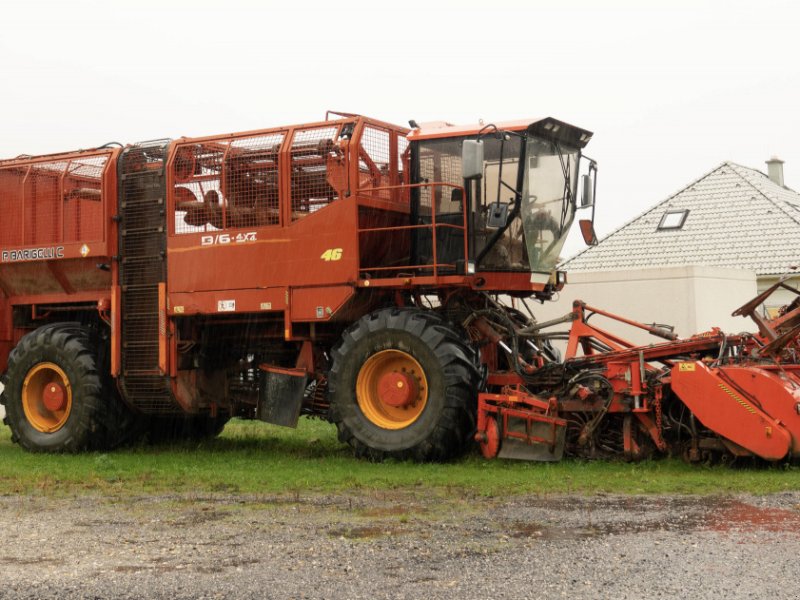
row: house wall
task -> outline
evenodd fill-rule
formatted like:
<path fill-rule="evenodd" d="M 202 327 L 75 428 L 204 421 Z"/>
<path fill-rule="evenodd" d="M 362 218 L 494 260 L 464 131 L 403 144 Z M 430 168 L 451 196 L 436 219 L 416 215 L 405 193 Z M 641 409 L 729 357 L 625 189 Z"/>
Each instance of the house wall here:
<path fill-rule="evenodd" d="M 787 289 L 780 288 L 773 293 L 767 300 L 764 305 L 768 312 L 779 308 L 793 301 L 798 296 Z M 758 278 L 758 293 L 762 292 L 779 281 L 781 276 L 762 276 Z M 796 289 L 800 289 L 800 275 L 789 278 L 784 281 L 785 284 Z"/>
<path fill-rule="evenodd" d="M 726 332 L 756 331 L 751 320 L 731 316 L 732 312 L 756 295 L 756 276 L 753 272 L 700 266 L 679 267 L 612 271 L 606 272 L 568 272 L 568 282 L 557 301 L 531 307 L 539 322 L 560 316 L 570 311 L 574 300 L 579 299 L 592 306 L 641 322 L 673 325 L 677 334 L 684 338 L 707 330 L 716 325 Z M 636 344 L 658 343 L 662 340 L 636 328 L 595 315 L 591 322 Z M 568 329 L 569 323 L 557 329 Z"/>

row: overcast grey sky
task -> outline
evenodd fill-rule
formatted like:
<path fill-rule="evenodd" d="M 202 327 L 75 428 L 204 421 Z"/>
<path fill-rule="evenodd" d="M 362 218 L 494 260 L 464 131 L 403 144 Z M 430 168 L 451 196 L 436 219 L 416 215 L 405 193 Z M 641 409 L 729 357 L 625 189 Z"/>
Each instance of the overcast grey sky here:
<path fill-rule="evenodd" d="M 596 132 L 586 152 L 599 162 L 598 233 L 605 234 L 727 159 L 765 171 L 764 161 L 774 154 L 785 160 L 786 184 L 800 189 L 800 68 L 797 49 L 800 4 L 793 2 L 580 0 L 544 2 L 408 0 L 402 3 L 358 2 L 268 2 L 228 1 L 42 2 L 30 0 L 3 5 L 0 156 L 6 157 L 157 138 L 222 133 L 322 119 L 327 109 L 357 112 L 392 122 L 446 120 L 457 123 L 552 116 Z M 582 247 L 572 239 L 567 254 Z"/>

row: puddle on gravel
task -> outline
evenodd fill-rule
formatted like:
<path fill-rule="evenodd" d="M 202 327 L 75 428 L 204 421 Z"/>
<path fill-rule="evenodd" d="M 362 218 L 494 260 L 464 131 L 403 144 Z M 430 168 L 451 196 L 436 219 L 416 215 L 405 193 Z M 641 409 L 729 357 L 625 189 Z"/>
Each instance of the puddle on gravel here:
<path fill-rule="evenodd" d="M 717 506 L 707 517 L 707 529 L 718 531 L 757 532 L 762 531 L 771 532 L 794 533 L 800 534 L 800 511 L 793 509 L 754 506 L 745 502 L 734 500 L 730 500 Z"/>
<path fill-rule="evenodd" d="M 800 505 L 792 509 L 757 506 L 737 499 L 725 498 L 697 498 L 659 499 L 578 499 L 557 503 L 547 499 L 542 503 L 549 508 L 572 512 L 576 510 L 586 511 L 589 522 L 574 526 L 533 522 L 517 522 L 512 524 L 510 536 L 516 538 L 535 538 L 543 540 L 576 540 L 599 537 L 659 531 L 681 533 L 685 532 L 708 531 L 739 533 L 769 532 L 800 535 Z M 636 514 L 636 519 L 612 520 L 601 520 L 596 513 L 618 510 L 621 517 L 627 512 Z"/>

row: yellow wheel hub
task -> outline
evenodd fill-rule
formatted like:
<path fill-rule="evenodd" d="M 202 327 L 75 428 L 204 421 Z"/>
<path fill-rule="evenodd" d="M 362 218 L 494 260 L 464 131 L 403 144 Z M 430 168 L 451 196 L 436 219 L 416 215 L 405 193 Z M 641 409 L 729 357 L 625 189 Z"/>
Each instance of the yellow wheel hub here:
<path fill-rule="evenodd" d="M 25 378 L 22 388 L 22 405 L 26 419 L 37 430 L 44 433 L 51 433 L 57 431 L 65 424 L 69 417 L 72 404 L 72 390 L 67 376 L 59 366 L 53 363 L 45 362 L 37 365 L 30 370 Z"/>
<path fill-rule="evenodd" d="M 428 386 L 424 371 L 418 361 L 408 353 L 398 350 L 383 350 L 369 357 L 359 372 L 356 383 L 357 402 L 364 415 L 374 424 L 385 429 L 401 429 L 410 425 L 417 420 L 424 410 L 428 399 Z"/>

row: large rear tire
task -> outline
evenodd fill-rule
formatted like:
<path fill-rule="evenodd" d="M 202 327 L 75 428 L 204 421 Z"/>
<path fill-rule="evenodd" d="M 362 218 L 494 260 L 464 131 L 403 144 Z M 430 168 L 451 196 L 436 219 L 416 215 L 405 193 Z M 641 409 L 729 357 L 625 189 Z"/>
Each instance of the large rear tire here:
<path fill-rule="evenodd" d="M 331 404 L 330 417 L 337 427 L 340 440 L 352 446 L 357 456 L 378 460 L 389 457 L 422 461 L 443 461 L 462 454 L 472 441 L 477 401 L 478 374 L 476 353 L 451 326 L 435 313 L 413 309 L 392 308 L 378 311 L 362 318 L 345 331 L 340 342 L 333 350 L 329 382 Z"/>
<path fill-rule="evenodd" d="M 39 328 L 23 337 L 9 356 L 8 368 L 4 382 L 5 388 L 0 399 L 6 410 L 5 423 L 10 427 L 13 441 L 29 451 L 56 452 L 75 452 L 88 449 L 107 449 L 125 440 L 121 430 L 127 410 L 114 392 L 103 387 L 104 376 L 98 370 L 98 359 L 91 343 L 88 330 L 77 323 L 54 323 Z"/>

